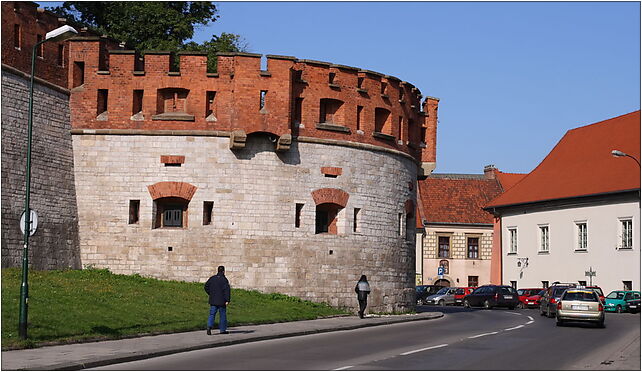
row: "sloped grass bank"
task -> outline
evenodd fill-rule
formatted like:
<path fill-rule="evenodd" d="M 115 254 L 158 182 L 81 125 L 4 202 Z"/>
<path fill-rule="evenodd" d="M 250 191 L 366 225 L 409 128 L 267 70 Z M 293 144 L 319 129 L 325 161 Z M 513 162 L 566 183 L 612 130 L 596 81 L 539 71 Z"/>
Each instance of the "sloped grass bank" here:
<path fill-rule="evenodd" d="M 3 349 L 33 347 L 52 342 L 71 342 L 100 339 L 112 339 L 141 334 L 175 332 L 205 329 L 209 308 L 202 283 L 194 283 L 158 280 L 134 275 L 115 275 L 104 269 L 96 269 L 53 271 L 29 271 L 28 341 L 18 339 L 19 304 L 21 277 L 21 269 L 1 269 L 2 279 L 1 337 Z M 233 288 L 228 313 L 228 325 L 255 324 L 311 319 L 346 313 L 327 305 L 311 302 L 280 294 L 267 294 Z"/>

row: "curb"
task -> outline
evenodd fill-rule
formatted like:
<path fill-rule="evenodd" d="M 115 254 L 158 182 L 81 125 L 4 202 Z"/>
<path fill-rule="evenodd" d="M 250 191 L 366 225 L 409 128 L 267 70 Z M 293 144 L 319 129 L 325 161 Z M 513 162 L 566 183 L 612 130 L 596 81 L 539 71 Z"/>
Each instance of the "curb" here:
<path fill-rule="evenodd" d="M 440 312 L 436 312 L 430 316 L 416 317 L 408 317 L 401 319 L 388 319 L 374 323 L 364 323 L 349 325 L 300 331 L 253 337 L 243 339 L 226 341 L 174 348 L 167 348 L 152 352 L 142 352 L 139 354 L 124 356 L 102 357 L 94 360 L 90 360 L 62 363 L 46 366 L 41 366 L 33 369 L 29 368 L 19 370 L 76 370 L 99 367 L 114 364 L 136 361 L 185 352 L 233 345 L 266 340 L 332 332 L 394 324 L 407 322 L 438 319 L 445 315 Z"/>

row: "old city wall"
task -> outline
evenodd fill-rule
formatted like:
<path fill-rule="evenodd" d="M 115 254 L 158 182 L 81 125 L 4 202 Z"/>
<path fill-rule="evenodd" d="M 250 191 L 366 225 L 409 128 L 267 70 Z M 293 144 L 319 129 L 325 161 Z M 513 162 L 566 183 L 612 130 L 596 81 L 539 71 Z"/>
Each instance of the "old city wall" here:
<path fill-rule="evenodd" d="M 34 90 L 34 112 L 33 127 L 31 193 L 30 207 L 38 213 L 39 219 L 37 231 L 30 239 L 29 261 L 33 269 L 47 269 L 80 268 L 79 242 L 73 160 L 69 115 L 69 93 L 61 88 L 42 82 L 36 84 Z M 3 65 L 2 76 L 2 267 L 19 267 L 22 261 L 23 236 L 19 227 L 20 216 L 24 210 L 26 165 L 29 80 L 26 76 Z"/>
<path fill-rule="evenodd" d="M 416 179 L 416 165 L 412 159 L 388 153 L 330 144 L 294 142 L 288 152 L 278 155 L 268 137 L 250 135 L 243 150 L 231 152 L 227 137 L 205 136 L 129 136 L 84 134 L 75 136 L 74 143 L 83 265 L 106 267 L 117 273 L 136 273 L 167 279 L 202 281 L 214 273 L 218 265 L 225 265 L 232 285 L 236 287 L 284 293 L 337 306 L 355 307 L 356 303 L 353 288 L 360 275 L 367 274 L 373 289 L 370 308 L 374 311 L 399 311 L 412 305 L 413 292 L 414 243 L 398 232 L 405 229 L 405 220 L 400 221 L 398 216 L 407 214 L 406 203 L 416 197 L 411 187 Z M 149 188 L 159 182 L 187 183 L 195 190 L 187 208 L 188 221 L 183 229 L 154 228 L 154 192 Z M 337 218 L 337 234 L 315 234 L 315 213 L 319 189 L 341 190 L 348 196 Z M 140 219 L 137 223 L 128 224 L 129 200 L 140 200 Z M 166 167 L 160 159 L 167 155 L 184 157 L 181 166 Z M 213 207 L 210 225 L 204 218 L 208 201 Z M 300 209 L 299 228 L 296 221 L 297 204 Z"/>

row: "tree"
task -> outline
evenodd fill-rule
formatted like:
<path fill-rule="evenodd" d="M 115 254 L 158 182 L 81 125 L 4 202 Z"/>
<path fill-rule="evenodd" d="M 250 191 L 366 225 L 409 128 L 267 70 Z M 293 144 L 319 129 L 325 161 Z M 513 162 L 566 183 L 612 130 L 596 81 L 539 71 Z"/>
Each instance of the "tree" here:
<path fill-rule="evenodd" d="M 223 33 L 219 36 L 213 36 L 211 40 L 200 44 L 194 42 L 184 43 L 192 38 L 196 27 L 200 25 L 206 25 L 218 19 L 216 6 L 211 2 L 184 2 L 180 1 L 156 2 L 118 2 L 114 1 L 100 2 L 68 1 L 61 6 L 50 8 L 51 11 L 67 18 L 70 23 L 84 25 L 99 33 L 125 43 L 125 47 L 143 52 L 147 50 L 157 50 L 175 52 L 183 50 L 208 52 L 210 59 L 208 69 L 215 68 L 216 63 L 215 52 L 220 51 L 244 51 L 247 47 L 239 35 Z"/>

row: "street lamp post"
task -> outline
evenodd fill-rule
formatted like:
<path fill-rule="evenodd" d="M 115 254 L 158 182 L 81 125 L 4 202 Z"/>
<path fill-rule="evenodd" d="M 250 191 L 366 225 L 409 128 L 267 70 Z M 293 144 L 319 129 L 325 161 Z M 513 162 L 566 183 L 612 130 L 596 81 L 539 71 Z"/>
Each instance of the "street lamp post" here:
<path fill-rule="evenodd" d="M 26 169 L 25 211 L 24 238 L 22 268 L 22 280 L 20 293 L 19 332 L 19 337 L 23 339 L 27 339 L 28 297 L 28 253 L 31 222 L 30 200 L 31 166 L 32 131 L 33 121 L 33 95 L 35 72 L 36 51 L 38 47 L 48 41 L 61 41 L 69 38 L 77 34 L 76 30 L 68 25 L 64 25 L 46 34 L 45 39 L 35 44 L 32 49 L 30 87 L 28 109 L 28 126 L 27 130 L 28 134 L 27 150 Z"/>
<path fill-rule="evenodd" d="M 614 150 L 612 150 L 611 153 L 614 157 L 628 157 L 632 159 L 637 162 L 638 166 L 640 166 L 640 161 L 633 156 L 616 149 Z"/>

